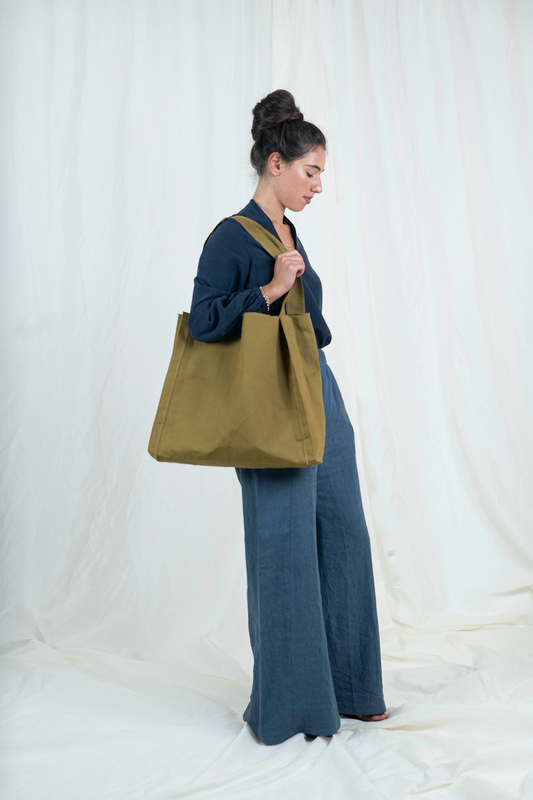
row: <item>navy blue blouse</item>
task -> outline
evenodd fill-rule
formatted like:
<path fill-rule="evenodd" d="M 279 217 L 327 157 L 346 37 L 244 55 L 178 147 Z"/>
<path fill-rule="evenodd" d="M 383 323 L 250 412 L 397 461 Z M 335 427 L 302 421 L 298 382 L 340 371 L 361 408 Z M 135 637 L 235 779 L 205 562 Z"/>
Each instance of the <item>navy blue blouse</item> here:
<path fill-rule="evenodd" d="M 189 320 L 189 331 L 193 338 L 200 341 L 217 341 L 232 337 L 240 332 L 243 312 L 267 312 L 266 303 L 259 287 L 271 282 L 274 272 L 274 260 L 238 221 L 228 218 L 222 222 L 208 240 L 200 256 L 198 272 L 194 280 L 194 287 Z M 306 310 L 310 313 L 315 332 L 318 348 L 323 348 L 331 342 L 331 333 L 322 315 L 322 285 L 319 277 L 312 267 L 291 221 L 284 217 L 284 222 L 290 225 L 297 251 L 303 256 L 305 268 L 302 278 Z M 272 221 L 253 199 L 238 214 L 255 220 L 267 230 L 280 239 Z M 270 304 L 270 315 L 279 315 L 285 295 Z"/>

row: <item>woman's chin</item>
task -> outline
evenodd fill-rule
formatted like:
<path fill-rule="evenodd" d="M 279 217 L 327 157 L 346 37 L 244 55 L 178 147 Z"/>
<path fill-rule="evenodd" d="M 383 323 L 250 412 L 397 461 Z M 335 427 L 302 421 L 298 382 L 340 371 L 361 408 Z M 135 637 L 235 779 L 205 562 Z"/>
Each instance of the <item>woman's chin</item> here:
<path fill-rule="evenodd" d="M 295 201 L 291 204 L 286 206 L 290 211 L 299 212 L 303 210 L 308 204 L 303 199 L 301 200 Z"/>

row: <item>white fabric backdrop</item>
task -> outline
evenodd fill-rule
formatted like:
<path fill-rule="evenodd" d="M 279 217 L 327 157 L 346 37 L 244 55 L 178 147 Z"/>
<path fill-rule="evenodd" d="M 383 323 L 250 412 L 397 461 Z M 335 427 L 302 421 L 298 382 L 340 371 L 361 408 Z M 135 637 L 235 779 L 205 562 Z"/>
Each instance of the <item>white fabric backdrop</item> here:
<path fill-rule="evenodd" d="M 531 0 L 161 0 L 3 1 L 1 11 L 3 260 L 2 283 L 3 664 L 3 782 L 6 800 L 224 798 L 406 798 L 428 794 L 440 800 L 533 798 L 532 455 L 533 31 Z M 255 190 L 249 158 L 252 107 L 267 91 L 289 87 L 306 116 L 323 129 L 330 143 L 321 197 L 304 213 L 290 215 L 324 286 L 324 313 L 334 337 L 326 352 L 355 427 L 360 480 L 372 539 L 389 719 L 382 723 L 346 723 L 335 737 L 306 743 L 301 734 L 278 746 L 261 746 L 241 720 L 252 687 L 240 489 L 234 471 L 156 463 L 147 453 L 148 438 L 170 355 L 177 315 L 188 308 L 201 245 L 218 220 L 243 208 Z"/>

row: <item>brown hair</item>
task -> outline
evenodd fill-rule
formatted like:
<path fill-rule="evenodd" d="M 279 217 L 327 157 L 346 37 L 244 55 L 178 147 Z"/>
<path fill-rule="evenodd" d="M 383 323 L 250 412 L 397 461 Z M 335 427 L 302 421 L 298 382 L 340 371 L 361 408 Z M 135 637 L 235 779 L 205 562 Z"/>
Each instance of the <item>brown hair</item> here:
<path fill-rule="evenodd" d="M 302 157 L 311 150 L 319 146 L 326 150 L 326 138 L 320 129 L 312 123 L 305 121 L 300 109 L 296 106 L 294 97 L 289 91 L 281 89 L 272 92 L 256 104 L 253 110 L 253 123 L 251 131 L 254 142 L 250 155 L 252 165 L 260 177 L 265 173 L 269 156 L 274 152 L 278 152 L 283 161 L 289 164 Z"/>

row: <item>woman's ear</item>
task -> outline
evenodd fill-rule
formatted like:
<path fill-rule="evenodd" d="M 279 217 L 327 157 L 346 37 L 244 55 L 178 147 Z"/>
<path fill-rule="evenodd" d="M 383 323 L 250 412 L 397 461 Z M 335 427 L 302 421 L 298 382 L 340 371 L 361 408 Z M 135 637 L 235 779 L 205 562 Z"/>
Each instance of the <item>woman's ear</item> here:
<path fill-rule="evenodd" d="M 282 161 L 279 152 L 275 152 L 271 153 L 268 159 L 268 170 L 274 177 L 278 177 L 281 173 L 282 167 Z"/>

